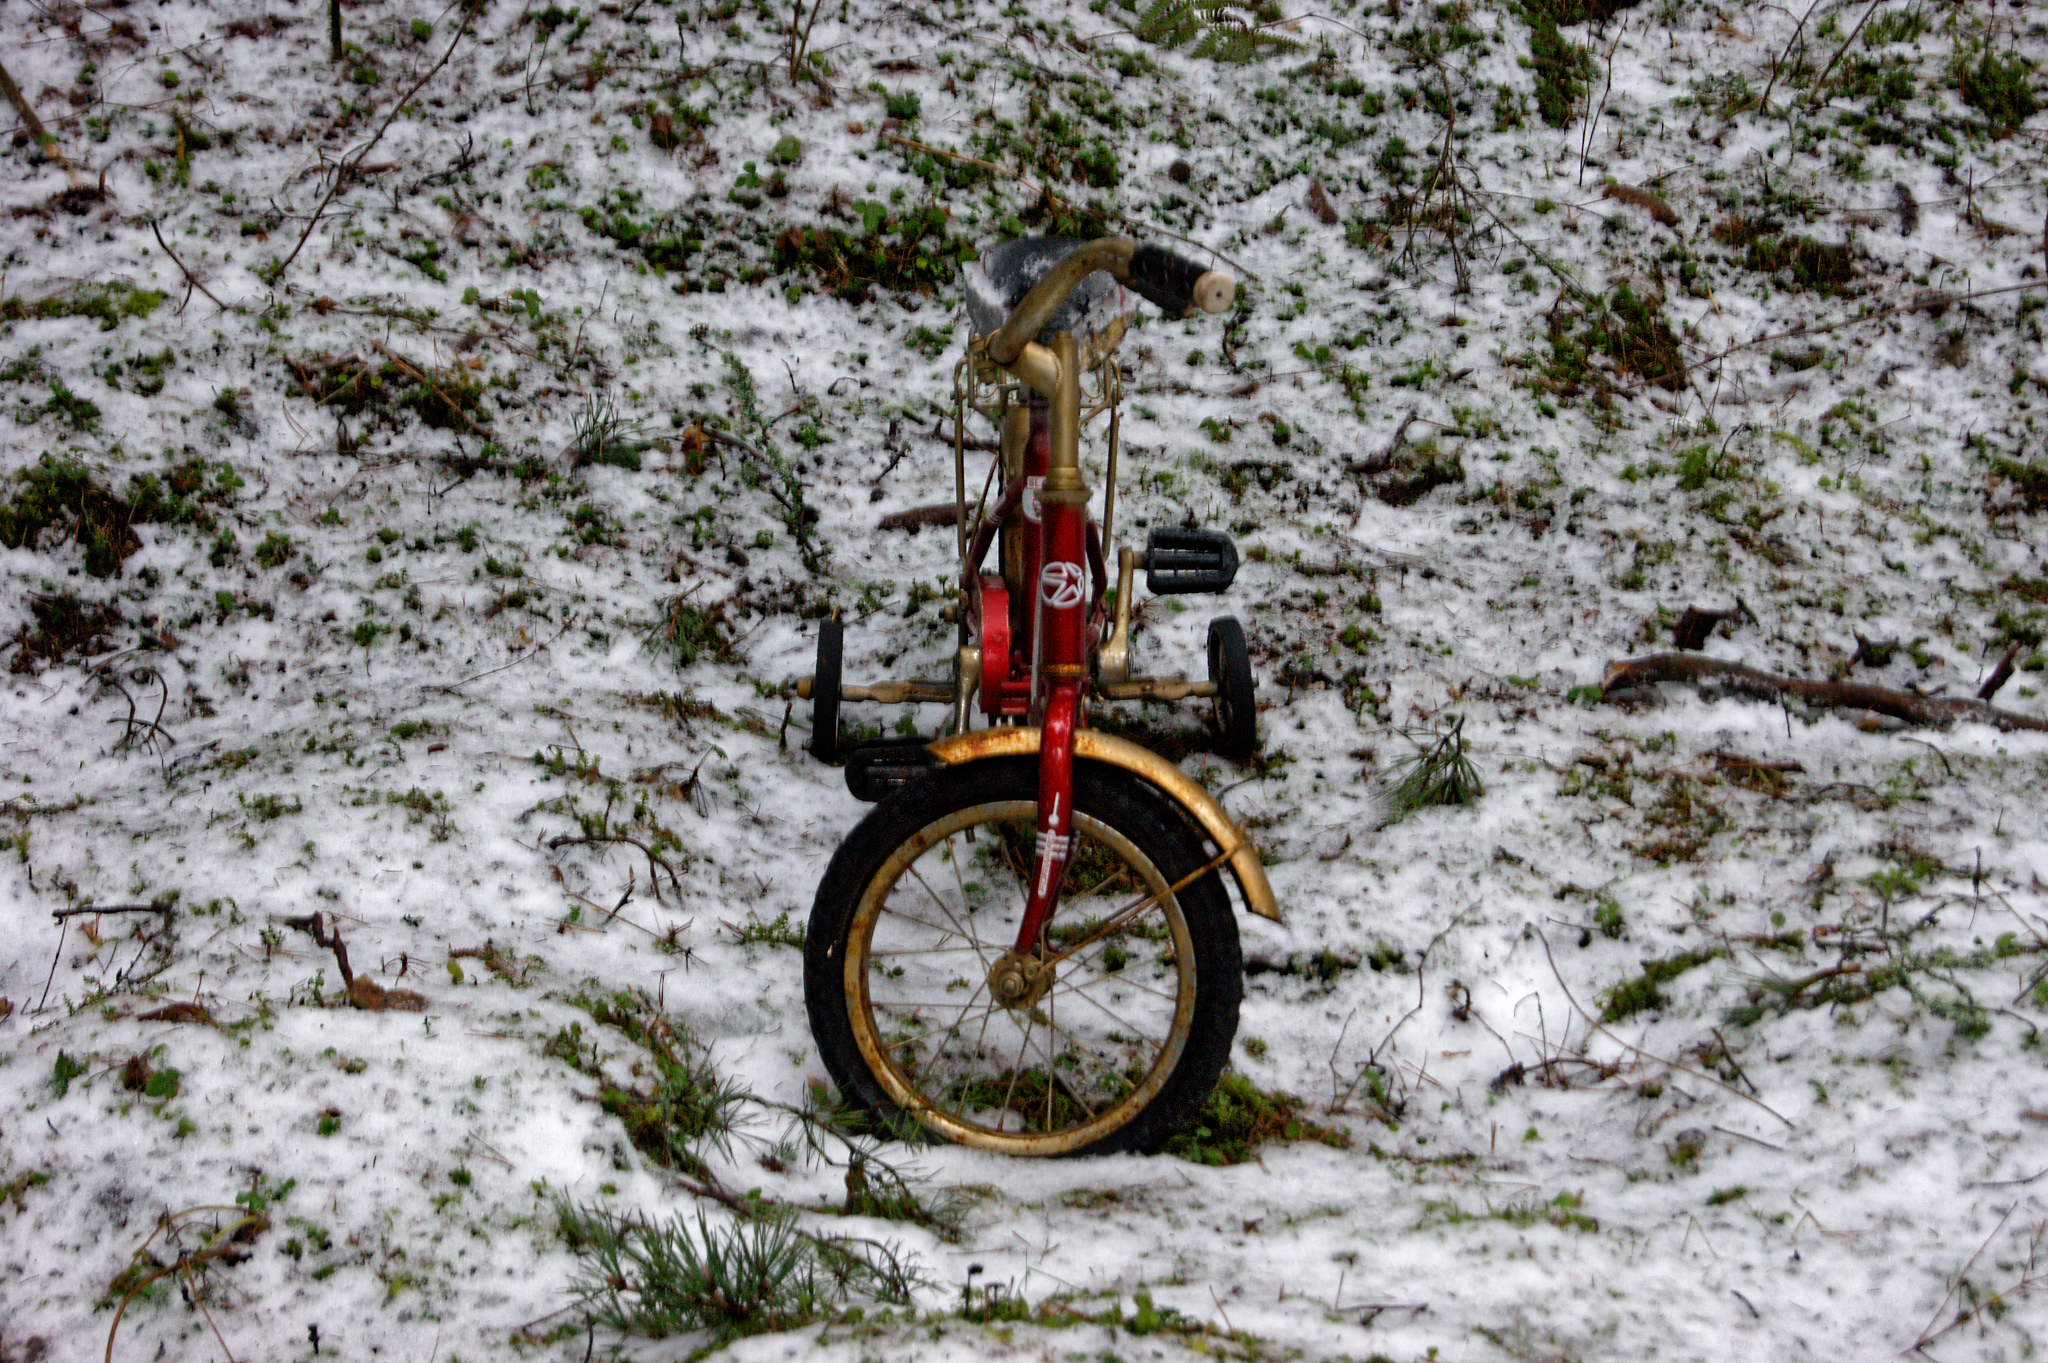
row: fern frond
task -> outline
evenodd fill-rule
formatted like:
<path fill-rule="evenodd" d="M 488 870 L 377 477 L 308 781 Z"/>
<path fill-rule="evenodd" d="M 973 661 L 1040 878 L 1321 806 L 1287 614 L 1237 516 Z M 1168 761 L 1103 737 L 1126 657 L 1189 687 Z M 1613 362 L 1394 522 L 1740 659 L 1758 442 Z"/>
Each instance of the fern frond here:
<path fill-rule="evenodd" d="M 1228 0 L 1154 0 L 1128 29 L 1137 38 L 1171 50 L 1192 42 L 1191 57 L 1242 64 L 1272 54 L 1302 50 L 1307 46 L 1303 41 L 1260 27 L 1253 7 Z"/>

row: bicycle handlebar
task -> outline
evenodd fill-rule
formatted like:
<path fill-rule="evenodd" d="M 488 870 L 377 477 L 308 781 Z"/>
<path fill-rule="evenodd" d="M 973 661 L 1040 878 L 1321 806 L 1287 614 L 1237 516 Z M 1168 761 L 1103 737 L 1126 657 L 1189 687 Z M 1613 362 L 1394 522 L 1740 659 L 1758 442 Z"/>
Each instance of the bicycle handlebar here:
<path fill-rule="evenodd" d="M 987 343 L 986 352 L 996 364 L 1007 366 L 1015 361 L 1069 295 L 1089 275 L 1100 269 L 1172 316 L 1183 316 L 1195 308 L 1213 314 L 1226 310 L 1235 298 L 1236 280 L 1226 272 L 1206 268 L 1156 244 L 1139 245 L 1123 238 L 1103 238 L 1085 243 L 1044 274 Z"/>

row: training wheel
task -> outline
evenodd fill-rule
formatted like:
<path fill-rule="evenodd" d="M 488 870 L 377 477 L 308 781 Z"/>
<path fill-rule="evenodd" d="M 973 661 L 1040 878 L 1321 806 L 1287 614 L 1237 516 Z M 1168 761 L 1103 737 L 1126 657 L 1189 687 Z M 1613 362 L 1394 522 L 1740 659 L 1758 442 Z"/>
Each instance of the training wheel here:
<path fill-rule="evenodd" d="M 1214 751 L 1227 759 L 1241 763 L 1250 758 L 1257 746 L 1254 680 L 1243 630 L 1235 617 L 1221 617 L 1211 621 L 1208 634 L 1208 671 L 1210 681 L 1216 685 L 1214 712 L 1218 736 Z"/>
<path fill-rule="evenodd" d="M 829 763 L 836 759 L 838 719 L 841 696 L 844 624 L 840 619 L 820 620 L 815 668 L 811 679 L 812 733 L 808 749 L 818 760 Z"/>

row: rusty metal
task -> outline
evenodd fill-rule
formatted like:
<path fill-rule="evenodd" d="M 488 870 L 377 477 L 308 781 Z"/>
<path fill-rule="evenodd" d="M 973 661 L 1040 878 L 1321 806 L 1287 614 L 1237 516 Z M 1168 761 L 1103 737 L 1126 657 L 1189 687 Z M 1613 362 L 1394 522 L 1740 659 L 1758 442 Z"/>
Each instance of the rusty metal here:
<path fill-rule="evenodd" d="M 1010 374 L 1034 391 L 1048 398 L 1055 397 L 1061 383 L 1061 365 L 1053 351 L 1033 341 L 1026 345 L 1017 358 L 1005 367 Z"/>
<path fill-rule="evenodd" d="M 1249 834 L 1233 821 L 1213 797 L 1171 763 L 1138 745 L 1087 728 L 1075 734 L 1075 757 L 1119 767 L 1147 780 L 1182 807 L 1221 849 L 1229 853 L 1229 865 L 1248 911 L 1278 923 L 1283 917 Z M 1041 743 L 1038 729 L 1025 726 L 1009 726 L 974 731 L 937 741 L 927 748 L 939 762 L 950 767 L 995 757 L 1036 756 Z"/>
<path fill-rule="evenodd" d="M 987 977 L 992 994 L 1002 1005 L 1013 1010 L 1027 1010 L 1036 1006 L 1055 980 L 1056 971 L 1052 962 L 1043 960 L 1033 954 L 1012 950 L 1006 952 L 990 966 Z"/>
<path fill-rule="evenodd" d="M 1087 1121 L 1055 1130 L 1021 1131 L 989 1127 L 941 1107 L 926 1090 L 921 1067 L 907 1068 L 898 1037 L 882 1024 L 869 989 L 879 980 L 870 948 L 887 899 L 924 853 L 959 833 L 969 834 L 993 817 L 1027 817 L 1021 808 L 998 805 L 959 811 L 916 832 L 882 865 L 857 904 L 848 934 L 848 947 L 838 969 L 855 1041 L 865 1064 L 890 1100 L 940 1137 L 971 1147 L 1012 1155 L 1057 1156 L 1086 1147 L 1125 1124 L 1154 1101 L 1179 1062 L 1192 1027 L 1197 993 L 1185 920 L 1172 908 L 1165 915 L 1174 937 L 1178 974 L 1173 1015 L 1159 1037 L 1147 1039 L 1160 1048 L 1149 1070 L 1124 1098 Z M 1082 813 L 1077 815 L 1075 832 L 1102 843 L 1134 869 L 1150 866 L 1151 905 L 1165 900 L 1175 889 L 1122 834 Z M 1030 985 L 1032 974 L 1047 977 L 1047 994 L 1058 982 L 1057 962 L 1041 959 L 1039 971 L 1018 970 Z M 1018 1009 L 1035 1024 L 1048 1026 L 1043 995 Z M 1012 730 L 983 730 L 960 738 L 966 744 Z M 985 1010 L 1010 1011 L 1000 997 L 986 996 Z M 963 1006 L 962 1021 L 976 1007 L 972 998 Z M 988 981 L 991 989 L 1000 988 L 992 971 Z"/>
<path fill-rule="evenodd" d="M 980 646 L 964 644 L 957 649 L 953 699 L 954 706 L 954 733 L 965 733 L 969 727 L 974 699 L 979 689 L 982 670 L 982 652 Z"/>
<path fill-rule="evenodd" d="M 1194 681 L 1182 676 L 1142 676 L 1113 682 L 1107 681 L 1099 682 L 1094 688 L 1095 693 L 1109 700 L 1144 700 L 1176 701 L 1190 697 L 1211 698 L 1219 694 L 1220 686 L 1212 681 Z"/>
<path fill-rule="evenodd" d="M 890 704 L 906 702 L 941 702 L 954 700 L 954 686 L 949 682 L 899 680 L 878 682 L 864 686 L 856 685 L 841 685 L 841 699 L 848 701 L 869 701 Z M 800 697 L 805 693 L 801 681 L 799 687 Z"/>
<path fill-rule="evenodd" d="M 1120 550 L 1114 628 L 1111 637 L 1101 647 L 1098 654 L 1098 677 L 1102 683 L 1122 682 L 1130 677 L 1130 662 L 1131 598 L 1137 553 L 1126 546 Z"/>

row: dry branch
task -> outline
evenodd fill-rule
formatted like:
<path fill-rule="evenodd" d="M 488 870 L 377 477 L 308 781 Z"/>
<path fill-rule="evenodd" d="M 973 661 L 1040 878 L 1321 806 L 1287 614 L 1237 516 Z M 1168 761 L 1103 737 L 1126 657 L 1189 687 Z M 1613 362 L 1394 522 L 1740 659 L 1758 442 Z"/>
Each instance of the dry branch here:
<path fill-rule="evenodd" d="M 1693 654 L 1666 653 L 1609 662 L 1601 684 L 1603 698 L 1617 690 L 1668 680 L 1698 685 L 1716 682 L 1756 699 L 1781 704 L 1788 696 L 1819 707 L 1862 709 L 1918 725 L 1943 725 L 1964 721 L 1983 722 L 2005 730 L 2017 729 L 2048 732 L 2048 721 L 1996 708 L 1983 700 L 1936 697 L 1858 683 L 1822 681 L 1778 676 L 1740 664 Z"/>
<path fill-rule="evenodd" d="M 0 92 L 14 105 L 32 139 L 50 159 L 63 168 L 74 185 L 80 184 L 79 172 L 58 147 L 54 136 L 48 133 L 32 106 L 22 93 L 4 66 L 0 66 Z"/>
<path fill-rule="evenodd" d="M 425 85 L 445 66 L 464 37 L 469 34 L 470 18 L 466 12 L 465 17 L 441 58 L 403 94 L 394 103 L 390 112 L 369 140 L 358 151 L 337 163 L 332 181 L 326 194 L 310 216 L 306 226 L 290 253 L 281 260 L 261 271 L 266 276 L 265 283 L 274 286 L 297 257 L 317 227 L 325 211 L 347 182 L 362 170 L 367 155 L 380 141 L 393 122 Z"/>
<path fill-rule="evenodd" d="M 228 306 L 220 301 L 192 272 L 169 246 L 162 236 L 157 220 L 153 217 L 149 220 L 152 232 L 160 247 L 178 268 L 187 280 L 190 286 L 197 289 L 212 301 L 223 311 L 228 311 Z M 189 299 L 189 289 L 186 297 Z"/>
<path fill-rule="evenodd" d="M 1603 198 L 1612 199 L 1646 210 L 1658 223 L 1671 227 L 1678 227 L 1679 220 L 1674 210 L 1660 196 L 1638 187 L 1609 182 L 1603 193 Z"/>
<path fill-rule="evenodd" d="M 1564 980 L 1557 966 L 1547 938 L 1539 929 L 1534 931 L 1545 952 L 1547 961 L 1569 1004 L 1591 1031 L 1597 1031 L 1636 1056 L 1691 1075 L 1758 1107 L 1791 1128 L 1796 1128 L 1797 1124 L 1760 1100 L 1711 1075 L 1677 1062 L 1662 1058 L 1624 1040 L 1581 1006 Z"/>
<path fill-rule="evenodd" d="M 1748 341 L 1732 344 L 1718 352 L 1660 374 L 1640 376 L 1642 384 L 1663 384 L 1738 353 L 1786 340 L 1827 333 L 1858 325 L 1879 321 L 1892 316 L 1967 304 L 1983 298 L 2048 287 L 2048 280 L 2034 280 L 2023 283 L 1964 293 L 1939 293 L 1927 295 L 1907 303 L 1879 309 L 1830 323 L 1807 325 L 1755 337 Z M 2044 238 L 2048 238 L 2048 228 L 2044 228 Z"/>
<path fill-rule="evenodd" d="M 390 360 L 402 371 L 428 386 L 457 417 L 473 432 L 486 440 L 495 439 L 493 433 L 478 425 L 440 386 L 436 381 L 378 342 L 372 340 L 371 345 Z"/>
<path fill-rule="evenodd" d="M 333 952 L 349 1004 L 354 1007 L 368 1011 L 399 1011 L 424 1012 L 427 1006 L 425 997 L 412 991 L 395 989 L 387 990 L 365 977 L 356 977 L 350 965 L 346 949 L 338 930 L 325 928 L 322 913 L 316 912 L 308 916 L 277 919 L 283 925 L 306 931 L 316 944 Z"/>

